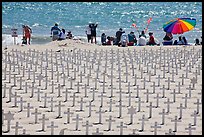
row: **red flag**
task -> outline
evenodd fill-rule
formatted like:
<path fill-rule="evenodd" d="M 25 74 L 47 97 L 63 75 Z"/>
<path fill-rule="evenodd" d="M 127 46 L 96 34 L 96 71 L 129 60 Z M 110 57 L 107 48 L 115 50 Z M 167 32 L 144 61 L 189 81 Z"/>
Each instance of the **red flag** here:
<path fill-rule="evenodd" d="M 152 20 L 152 18 L 149 18 L 147 22 L 149 25 Z"/>

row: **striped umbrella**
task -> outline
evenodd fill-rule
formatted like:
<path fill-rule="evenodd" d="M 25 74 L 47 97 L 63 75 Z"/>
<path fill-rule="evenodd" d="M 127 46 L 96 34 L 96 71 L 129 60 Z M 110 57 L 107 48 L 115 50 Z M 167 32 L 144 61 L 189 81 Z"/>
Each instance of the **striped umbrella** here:
<path fill-rule="evenodd" d="M 177 18 L 173 20 L 171 20 L 163 25 L 163 28 L 165 32 L 168 32 L 174 34 L 183 34 L 183 33 L 191 30 L 195 27 L 196 23 L 196 19 L 192 18 Z"/>

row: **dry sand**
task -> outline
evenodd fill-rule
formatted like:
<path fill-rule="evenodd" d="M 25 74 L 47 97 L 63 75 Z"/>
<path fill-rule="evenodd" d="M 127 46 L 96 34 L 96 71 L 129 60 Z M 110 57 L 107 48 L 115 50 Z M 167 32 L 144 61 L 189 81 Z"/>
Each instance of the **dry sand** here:
<path fill-rule="evenodd" d="M 54 121 L 54 125 L 59 126 L 55 129 L 53 134 L 82 135 L 86 135 L 86 128 L 81 125 L 85 125 L 87 120 L 92 127 L 89 127 L 89 134 L 92 135 L 99 127 L 99 132 L 105 135 L 120 135 L 120 129 L 116 126 L 119 126 L 121 121 L 126 128 L 123 129 L 123 134 L 126 135 L 134 133 L 141 135 L 153 135 L 155 129 L 151 128 L 157 121 L 161 128 L 158 128 L 157 135 L 164 135 L 169 132 L 169 129 L 174 130 L 174 123 L 175 116 L 180 116 L 180 111 L 177 107 L 185 104 L 183 97 L 187 94 L 189 98 L 187 100 L 187 107 L 182 110 L 182 117 L 178 123 L 177 128 L 176 135 L 188 135 L 189 131 L 184 128 L 188 128 L 190 122 L 193 126 L 194 119 L 192 115 L 197 108 L 196 102 L 198 98 L 201 103 L 202 95 L 202 46 L 161 46 L 125 47 L 125 48 L 113 46 L 100 46 L 93 44 L 88 44 L 80 41 L 66 40 L 65 41 L 53 42 L 43 45 L 19 46 L 9 46 L 5 51 L 2 47 L 2 108 L 5 114 L 10 111 L 14 116 L 14 120 L 11 121 L 11 127 L 15 126 L 17 121 L 22 128 L 18 130 L 18 134 L 22 134 L 25 128 L 27 134 L 36 135 L 51 135 L 51 129 L 47 127 Z M 18 112 L 21 104 L 17 103 L 17 107 L 12 107 L 15 101 L 13 96 L 10 103 L 6 103 L 9 99 L 9 89 L 14 83 L 14 74 L 16 77 L 16 85 L 12 89 L 12 94 L 17 93 L 19 102 L 21 96 L 26 103 L 22 104 L 25 108 L 29 102 L 32 107 L 31 113 L 33 113 L 36 107 L 41 114 L 38 116 L 38 123 L 34 124 L 34 115 L 27 116 L 27 110 L 24 108 L 22 112 Z M 50 103 L 47 102 L 47 108 L 41 108 L 44 104 L 43 97 L 37 102 L 37 93 L 30 99 L 33 79 L 33 70 L 36 78 L 41 74 L 44 78 L 41 82 L 41 86 L 39 86 L 39 80 L 36 79 L 34 85 L 34 93 L 38 88 L 42 90 L 41 97 L 46 93 L 48 97 L 53 97 L 54 102 L 54 112 L 48 112 L 50 109 Z M 167 104 L 163 103 L 169 98 L 172 103 L 173 99 L 173 90 L 178 91 L 178 83 L 182 83 L 182 74 L 186 75 L 186 66 L 191 65 L 191 69 L 180 88 L 180 93 L 176 95 L 176 100 L 170 106 L 170 112 L 165 117 L 165 121 L 164 125 L 160 125 L 162 120 L 160 113 L 164 108 L 167 112 Z M 155 108 L 156 104 L 156 98 L 157 94 L 162 97 L 162 87 L 164 84 L 166 89 L 168 84 L 168 76 L 172 81 L 172 70 L 176 73 L 176 67 L 175 60 L 179 64 L 179 60 L 183 63 L 178 65 L 178 73 L 174 75 L 174 81 L 170 82 L 170 89 L 165 90 L 165 98 L 159 98 L 159 107 Z M 202 135 L 202 102 L 199 107 L 199 112 L 197 118 L 197 123 L 193 127 L 192 135 Z M 139 85 L 139 96 L 142 102 L 140 111 L 133 115 L 133 125 L 127 125 L 130 121 L 130 115 L 127 110 L 132 106 L 138 111 L 138 100 L 137 96 L 136 85 Z M 99 97 L 103 91 L 103 73 L 105 73 L 105 88 L 103 102 L 101 124 L 92 124 L 99 122 L 99 116 L 98 112 L 101 104 L 101 97 Z M 122 115 L 118 119 L 119 113 L 119 90 L 119 74 L 118 67 L 119 63 L 121 72 L 122 110 Z M 152 101 L 152 117 L 145 121 L 144 132 L 138 132 L 141 128 L 141 121 L 142 115 L 149 116 L 149 105 Z M 109 113 L 109 106 L 111 91 L 111 69 L 113 72 L 113 97 L 111 98 L 113 102 L 112 111 Z M 92 99 L 92 90 L 95 89 L 95 99 L 92 103 L 93 104 L 91 117 L 88 117 L 89 113 L 89 108 L 87 107 Z M 36 132 L 42 128 L 42 122 L 40 119 L 43 113 L 49 120 L 45 122 L 45 132 Z M 188 87 L 192 86 L 191 79 L 197 76 L 197 81 L 190 97 Z M 58 107 L 55 106 L 62 100 L 61 114 L 62 118 L 56 119 L 58 115 Z M 71 115 L 69 124 L 64 124 L 67 120 L 67 115 L 63 114 L 70 107 Z M 75 107 L 72 107 L 73 100 L 72 96 L 74 92 L 77 92 L 77 84 L 79 81 L 79 93 L 76 93 Z M 110 115 L 114 121 L 110 131 L 103 131 L 108 129 L 108 120 Z M 83 119 L 79 121 L 78 127 L 79 131 L 75 131 L 76 123 L 75 119 L 77 114 Z M 87 78 L 90 73 L 90 83 L 87 87 L 87 95 L 85 98 L 85 84 L 87 84 Z M 3 119 L 2 131 L 7 131 L 7 120 Z M 16 132 L 14 128 L 11 128 L 10 132 L 6 133 L 2 132 L 3 135 L 12 135 Z M 45 69 L 47 69 L 47 78 L 48 84 L 47 89 L 44 89 L 45 85 Z M 131 102 L 131 106 L 129 104 L 128 82 L 130 82 Z M 134 81 L 132 62 L 134 66 L 134 72 L 137 76 L 137 82 L 134 86 Z M 147 102 L 145 93 L 147 89 L 153 94 L 149 94 L 149 101 Z M 51 78 L 51 59 L 53 62 L 53 69 L 54 73 L 53 80 Z M 68 101 L 64 103 L 65 97 L 65 89 L 68 88 Z M 5 54 L 10 55 L 10 61 L 7 60 L 7 66 L 5 66 Z M 78 111 L 80 108 L 80 99 L 83 98 L 83 111 Z M 61 96 L 58 98 L 58 84 L 60 84 Z M 4 84 L 6 84 L 6 97 L 3 97 Z M 73 78 L 73 89 L 70 89 L 70 79 Z M 161 59 L 166 61 L 161 61 L 161 66 L 159 66 L 160 52 L 161 51 L 162 56 Z M 10 63 L 11 61 L 15 64 L 15 70 L 13 71 L 13 64 L 9 70 Z M 28 85 L 28 92 L 25 94 L 25 85 L 26 81 Z M 20 77 L 22 77 L 22 90 L 19 90 L 20 84 Z M 145 89 L 143 89 L 143 80 L 145 76 L 146 82 Z M 161 78 L 160 85 L 157 86 L 158 78 L 159 74 Z M 31 69 L 31 75 L 28 81 L 28 69 Z M 52 80 L 54 83 L 54 93 L 51 95 L 52 89 Z M 46 51 L 47 53 L 49 62 L 47 67 L 46 61 Z M 65 75 L 65 85 L 63 85 L 63 71 Z M 69 66 L 69 77 L 67 70 L 67 58 Z M 154 94 L 153 92 L 153 81 L 156 85 Z M 163 78 L 163 69 L 165 65 L 165 78 Z M 9 71 L 11 74 L 11 81 L 9 84 Z M 35 72 L 35 65 L 38 60 L 37 69 Z M 23 66 L 26 70 L 23 78 Z M 57 81 L 57 74 L 59 71 L 59 81 Z M 128 75 L 126 82 L 126 66 Z M 32 62 L 26 65 L 26 60 Z M 20 57 L 23 58 L 21 67 Z M 97 69 L 98 71 L 98 79 L 94 79 L 97 77 Z M 82 73 L 82 79 L 80 79 L 80 73 Z M 167 62 L 168 53 L 170 58 Z M 152 76 L 149 82 L 149 75 Z M 168 71 L 168 61 L 170 66 Z M 95 88 L 95 83 L 97 83 L 97 87 Z M 113 64 L 111 68 L 111 60 Z M 152 69 L 156 66 L 156 70 Z M 77 77 L 74 79 L 74 74 Z M 6 70 L 6 77 L 4 75 Z M 165 56 L 162 55 L 165 52 Z M 143 74 L 141 75 L 141 69 Z"/>

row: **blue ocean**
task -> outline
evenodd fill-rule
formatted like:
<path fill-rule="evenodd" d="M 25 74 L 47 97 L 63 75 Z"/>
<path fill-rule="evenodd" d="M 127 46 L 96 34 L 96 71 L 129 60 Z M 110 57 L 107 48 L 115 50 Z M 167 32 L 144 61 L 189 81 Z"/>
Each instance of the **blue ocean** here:
<path fill-rule="evenodd" d="M 2 2 L 2 43 L 8 44 L 12 43 L 11 31 L 12 27 L 17 29 L 18 36 L 18 43 L 22 38 L 22 25 L 25 24 L 31 27 L 33 31 L 32 35 L 32 39 L 31 43 L 35 44 L 46 43 L 51 42 L 50 34 L 50 30 L 52 26 L 56 23 L 58 23 L 60 28 L 64 28 L 66 31 L 71 30 L 74 36 L 86 40 L 85 29 L 89 22 L 98 22 L 97 33 L 97 40 L 100 41 L 100 37 L 103 32 L 108 36 L 115 36 L 116 31 L 120 28 L 124 29 L 126 33 L 130 33 L 130 31 L 134 31 L 138 39 L 138 31 L 140 31 L 147 27 L 147 21 L 149 18 L 153 18 L 148 28 L 148 31 L 152 31 L 155 37 L 161 42 L 165 34 L 163 30 L 163 25 L 167 22 L 173 19 L 177 18 L 188 17 L 196 19 L 196 25 L 194 29 L 190 31 L 183 34 L 187 39 L 189 43 L 194 43 L 195 38 L 200 38 L 202 34 L 202 2 Z M 136 25 L 138 30 L 137 31 L 132 25 L 134 19 Z M 178 35 L 174 35 L 174 39 L 178 39 Z"/>

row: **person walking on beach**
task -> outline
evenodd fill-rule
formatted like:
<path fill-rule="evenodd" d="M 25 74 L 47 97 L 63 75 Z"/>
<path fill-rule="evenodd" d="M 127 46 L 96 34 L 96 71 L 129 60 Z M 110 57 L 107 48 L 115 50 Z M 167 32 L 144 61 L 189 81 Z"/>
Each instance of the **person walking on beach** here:
<path fill-rule="evenodd" d="M 58 27 L 58 24 L 56 22 L 55 24 L 51 29 L 51 36 L 53 41 L 58 40 L 59 39 L 59 35 L 61 31 Z"/>
<path fill-rule="evenodd" d="M 93 43 L 93 38 L 96 45 L 97 42 L 96 39 L 96 29 L 98 25 L 98 23 L 94 24 L 95 23 L 91 24 L 91 43 Z"/>
<path fill-rule="evenodd" d="M 87 36 L 88 44 L 91 39 L 91 24 L 93 23 L 89 22 L 89 24 L 86 28 L 86 31 L 85 32 Z"/>
<path fill-rule="evenodd" d="M 23 25 L 23 38 L 24 36 L 27 41 L 27 44 L 30 45 L 31 36 L 32 30 L 29 26 L 25 25 Z"/>

